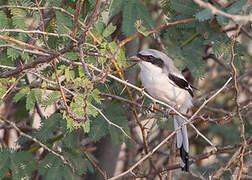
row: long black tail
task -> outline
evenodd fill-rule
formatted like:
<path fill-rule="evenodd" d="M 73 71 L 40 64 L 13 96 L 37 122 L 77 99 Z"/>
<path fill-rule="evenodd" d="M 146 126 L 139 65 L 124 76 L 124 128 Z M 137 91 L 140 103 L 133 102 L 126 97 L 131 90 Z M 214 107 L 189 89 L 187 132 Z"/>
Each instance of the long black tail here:
<path fill-rule="evenodd" d="M 188 151 L 187 153 L 183 147 L 183 144 L 180 148 L 180 155 L 181 159 L 183 162 L 184 166 L 181 167 L 182 171 L 190 172 L 189 171 L 189 156 Z"/>

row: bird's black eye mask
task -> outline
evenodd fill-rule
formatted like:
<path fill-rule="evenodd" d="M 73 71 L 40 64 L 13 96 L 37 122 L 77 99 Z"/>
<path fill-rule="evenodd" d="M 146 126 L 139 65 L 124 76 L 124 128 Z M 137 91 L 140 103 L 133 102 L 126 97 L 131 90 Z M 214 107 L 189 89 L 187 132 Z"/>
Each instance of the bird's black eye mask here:
<path fill-rule="evenodd" d="M 138 53 L 137 56 L 139 58 L 144 61 L 152 63 L 152 64 L 157 66 L 161 68 L 163 68 L 164 64 L 163 60 L 159 58 L 155 58 L 154 56 L 150 55 L 142 55 Z"/>

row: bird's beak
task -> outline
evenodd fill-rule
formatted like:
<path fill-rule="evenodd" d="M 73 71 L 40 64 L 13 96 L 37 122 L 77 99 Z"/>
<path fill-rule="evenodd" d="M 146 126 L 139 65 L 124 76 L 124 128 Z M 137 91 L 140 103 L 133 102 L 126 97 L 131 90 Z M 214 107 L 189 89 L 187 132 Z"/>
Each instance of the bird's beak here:
<path fill-rule="evenodd" d="M 128 59 L 131 61 L 136 62 L 138 62 L 142 60 L 136 56 L 132 56 Z"/>

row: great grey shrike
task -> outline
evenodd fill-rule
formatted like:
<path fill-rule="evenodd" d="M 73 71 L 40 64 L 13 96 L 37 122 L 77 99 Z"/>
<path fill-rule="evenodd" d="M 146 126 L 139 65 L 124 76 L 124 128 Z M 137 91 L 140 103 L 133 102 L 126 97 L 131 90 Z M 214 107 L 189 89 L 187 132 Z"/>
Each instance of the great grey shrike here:
<path fill-rule="evenodd" d="M 192 106 L 193 91 L 192 87 L 178 69 L 174 65 L 172 59 L 162 52 L 152 49 L 145 49 L 141 51 L 136 55 L 130 58 L 132 60 L 137 61 L 141 69 L 140 73 L 140 77 L 143 85 L 150 95 L 156 99 L 168 104 L 173 107 L 177 109 L 181 113 L 186 114 Z M 187 128 L 184 124 L 176 133 L 177 137 L 177 148 L 180 148 L 181 166 L 182 170 L 188 172 L 189 170 L 189 145 L 187 132 Z M 185 121 L 183 118 L 178 115 L 174 115 L 174 127 L 176 131 Z"/>

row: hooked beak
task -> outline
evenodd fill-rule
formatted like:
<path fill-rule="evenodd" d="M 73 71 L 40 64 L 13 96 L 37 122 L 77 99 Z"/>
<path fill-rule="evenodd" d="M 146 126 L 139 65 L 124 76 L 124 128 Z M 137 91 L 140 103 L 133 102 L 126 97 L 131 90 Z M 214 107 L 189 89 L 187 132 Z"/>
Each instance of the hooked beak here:
<path fill-rule="evenodd" d="M 132 56 L 128 59 L 131 61 L 139 63 L 138 62 L 142 60 L 138 57 L 136 56 Z"/>

